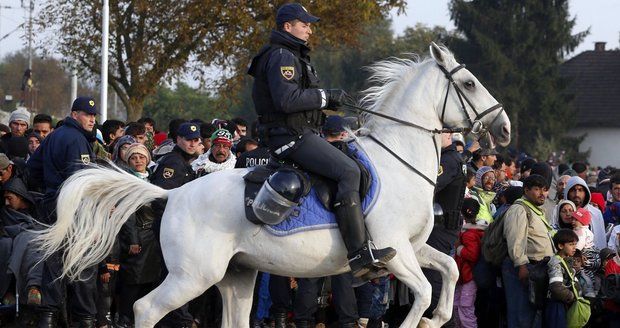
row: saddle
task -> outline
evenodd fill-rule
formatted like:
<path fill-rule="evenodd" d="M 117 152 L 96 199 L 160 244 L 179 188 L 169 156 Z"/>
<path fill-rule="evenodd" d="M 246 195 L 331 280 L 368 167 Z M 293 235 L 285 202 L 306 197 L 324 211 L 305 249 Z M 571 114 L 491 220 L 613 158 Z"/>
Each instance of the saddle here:
<path fill-rule="evenodd" d="M 252 205 L 259 191 L 268 178 L 273 174 L 280 170 L 295 170 L 303 180 L 304 189 L 301 201 L 313 190 L 316 194 L 320 202 L 327 210 L 332 211 L 337 190 L 337 186 L 336 182 L 328 178 L 304 171 L 292 162 L 271 157 L 267 165 L 255 167 L 243 177 L 246 183 L 245 187 L 244 202 L 246 217 L 250 222 L 257 224 L 264 224 L 253 212 Z M 360 186 L 360 199 L 363 199 L 368 194 L 372 180 L 370 172 L 357 158 L 350 156 L 358 164 L 361 173 Z M 290 215 L 299 216 L 297 210 Z"/>

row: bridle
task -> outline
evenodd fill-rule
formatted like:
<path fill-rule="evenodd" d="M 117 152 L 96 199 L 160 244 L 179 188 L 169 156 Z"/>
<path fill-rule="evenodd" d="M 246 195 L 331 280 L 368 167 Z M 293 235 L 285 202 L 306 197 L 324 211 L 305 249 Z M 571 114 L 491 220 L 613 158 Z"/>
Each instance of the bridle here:
<path fill-rule="evenodd" d="M 463 111 L 465 114 L 470 125 L 470 133 L 478 136 L 478 140 L 481 142 L 481 146 L 487 146 L 483 148 L 494 148 L 494 144 L 487 126 L 481 121 L 483 117 L 497 110 L 500 110 L 491 122 L 491 126 L 499 118 L 504 111 L 503 105 L 498 103 L 479 113 L 476 108 L 454 80 L 453 75 L 461 69 L 465 68 L 465 64 L 460 64 L 449 72 L 442 65 L 437 65 L 444 74 L 444 75 L 449 82 L 447 88 L 440 119 L 443 125 L 447 102 L 450 91 L 450 85 L 454 87 Z M 476 116 L 473 120 L 466 108 L 465 101 L 476 115 Z M 482 143 L 488 143 L 488 145 L 482 145 Z"/>
<path fill-rule="evenodd" d="M 378 112 L 374 111 L 346 102 L 343 105 L 358 111 L 368 113 L 377 116 L 411 127 L 430 133 L 434 144 L 437 155 L 437 161 L 439 166 L 439 153 L 436 139 L 433 135 L 444 133 L 468 132 L 478 136 L 478 139 L 482 146 L 493 148 L 494 144 L 488 128 L 480 119 L 496 110 L 500 110 L 492 121 L 491 125 L 500 117 L 504 109 L 500 102 L 479 113 L 471 102 L 456 83 L 453 78 L 454 74 L 466 66 L 463 63 L 448 72 L 442 65 L 437 65 L 441 70 L 448 81 L 448 84 L 443 104 L 440 120 L 443 127 L 444 121 L 444 117 L 451 85 L 454 87 L 463 111 L 466 116 L 470 126 L 466 128 L 453 128 L 429 129 L 420 125 Z M 435 188 L 436 183 L 431 179 L 414 167 L 371 134 L 367 136 L 407 167 L 423 178 Z M 477 116 L 472 120 L 465 104 L 466 102 Z"/>

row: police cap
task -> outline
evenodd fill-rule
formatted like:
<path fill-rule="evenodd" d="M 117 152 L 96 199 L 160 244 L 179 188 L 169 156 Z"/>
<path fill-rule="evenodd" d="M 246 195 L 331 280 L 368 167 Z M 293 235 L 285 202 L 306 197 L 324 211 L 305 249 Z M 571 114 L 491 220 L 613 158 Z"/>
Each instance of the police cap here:
<path fill-rule="evenodd" d="M 344 118 L 338 115 L 333 115 L 327 117 L 323 126 L 322 129 L 323 132 L 329 134 L 339 133 L 345 131 L 345 126 L 348 126 L 347 125 Z"/>
<path fill-rule="evenodd" d="M 200 138 L 200 129 L 198 125 L 194 123 L 193 123 L 185 122 L 187 123 L 182 123 L 177 130 L 177 136 L 183 137 L 184 139 L 189 140 Z"/>
<path fill-rule="evenodd" d="M 308 13 L 308 12 L 301 4 L 295 3 L 289 3 L 284 5 L 279 8 L 276 17 L 276 24 L 278 25 L 295 20 L 298 20 L 307 23 L 317 23 L 320 19 Z"/>
<path fill-rule="evenodd" d="M 96 107 L 94 99 L 91 97 L 86 97 L 82 96 L 75 99 L 72 105 L 71 110 L 72 111 L 81 111 L 85 112 L 89 114 L 96 115 L 97 113 L 97 107 Z"/>

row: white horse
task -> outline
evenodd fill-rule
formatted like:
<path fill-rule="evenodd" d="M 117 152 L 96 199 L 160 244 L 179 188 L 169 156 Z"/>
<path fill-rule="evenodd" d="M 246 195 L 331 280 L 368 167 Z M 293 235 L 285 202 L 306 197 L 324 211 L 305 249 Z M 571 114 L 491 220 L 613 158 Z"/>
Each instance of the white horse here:
<path fill-rule="evenodd" d="M 74 280 L 82 270 L 99 262 L 111 249 L 116 235 L 131 213 L 157 198 L 168 198 L 161 226 L 161 248 L 169 273 L 161 285 L 134 304 L 136 328 L 153 327 L 165 314 L 194 299 L 215 283 L 221 292 L 224 305 L 222 327 L 248 327 L 254 283 L 258 270 L 283 276 L 304 277 L 320 277 L 338 274 L 348 271 L 346 251 L 338 229 L 315 230 L 282 237 L 273 236 L 262 227 L 246 220 L 244 210 L 244 169 L 229 170 L 211 174 L 173 190 L 165 190 L 116 169 L 97 167 L 77 172 L 65 182 L 59 195 L 57 207 L 58 222 L 39 237 L 47 256 L 57 251 L 63 251 L 64 275 Z M 401 327 L 427 326 L 439 327 L 451 317 L 454 291 L 458 273 L 455 263 L 449 256 L 435 250 L 425 244 L 433 226 L 433 185 L 395 158 L 371 138 L 361 137 L 358 141 L 375 165 L 381 182 L 381 188 L 376 204 L 365 220 L 377 248 L 392 247 L 399 253 L 387 265 L 387 269 L 410 288 L 415 297 L 415 302 Z M 380 62 L 372 67 L 373 79 L 378 85 L 366 91 L 366 108 L 430 129 L 440 129 L 444 126 L 464 126 L 489 132 L 500 145 L 507 145 L 510 139 L 510 121 L 500 105 L 470 72 L 460 66 L 448 50 L 433 43 L 430 47 L 431 57 L 423 61 L 396 59 Z M 369 116 L 365 125 L 378 140 L 385 144 L 397 155 L 434 182 L 438 173 L 439 135 L 376 116 Z M 439 270 L 444 281 L 440 300 L 431 320 L 421 317 L 430 304 L 431 286 L 423 274 L 421 267 Z M 488 109 L 483 115 L 475 109 Z"/>

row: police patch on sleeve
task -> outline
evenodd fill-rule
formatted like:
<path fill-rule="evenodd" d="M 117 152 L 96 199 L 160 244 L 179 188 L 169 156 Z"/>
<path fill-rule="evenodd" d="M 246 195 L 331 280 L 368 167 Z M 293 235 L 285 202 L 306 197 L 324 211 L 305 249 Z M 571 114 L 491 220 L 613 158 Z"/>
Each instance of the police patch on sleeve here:
<path fill-rule="evenodd" d="M 89 164 L 90 162 L 90 155 L 86 154 L 81 154 L 81 160 L 83 164 Z"/>
<path fill-rule="evenodd" d="M 167 179 L 171 178 L 174 174 L 174 169 L 170 168 L 164 168 L 163 172 L 163 176 L 166 180 Z"/>
<path fill-rule="evenodd" d="M 436 175 L 441 176 L 443 174 L 444 170 L 442 165 L 440 165 L 439 167 L 438 174 Z"/>
<path fill-rule="evenodd" d="M 293 66 L 281 66 L 280 68 L 282 76 L 287 80 L 291 80 L 294 77 L 295 73 L 295 67 Z"/>

